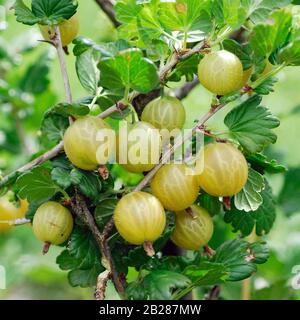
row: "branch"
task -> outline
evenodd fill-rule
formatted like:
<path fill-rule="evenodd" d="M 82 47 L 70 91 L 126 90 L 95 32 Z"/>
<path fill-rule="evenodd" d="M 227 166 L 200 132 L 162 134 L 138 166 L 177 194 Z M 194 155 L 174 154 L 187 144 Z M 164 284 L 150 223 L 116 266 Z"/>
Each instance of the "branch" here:
<path fill-rule="evenodd" d="M 174 94 L 176 95 L 174 96 L 180 100 L 181 100 L 187 97 L 190 92 L 197 86 L 199 85 L 199 81 L 198 78 L 193 78 L 195 79 L 190 82 L 187 82 L 186 84 L 179 88 L 175 90 Z"/>
<path fill-rule="evenodd" d="M 96 300 L 100 300 L 100 301 L 105 299 L 107 283 L 111 276 L 110 272 L 108 270 L 104 270 L 98 277 L 97 280 L 95 296 Z"/>
<path fill-rule="evenodd" d="M 34 167 L 43 163 L 55 157 L 64 150 L 63 141 L 45 153 L 27 164 L 8 175 L 3 179 L 10 180 L 10 178 L 17 177 L 16 173 L 23 173 L 30 170 Z M 180 56 L 177 52 L 176 62 L 174 58 L 161 70 L 160 75 L 160 79 L 164 80 L 170 70 L 174 68 L 178 62 L 189 57 L 194 54 L 198 53 L 204 45 L 198 45 L 192 49 L 188 52 Z M 152 100 L 148 100 L 148 95 L 141 94 L 134 91 L 129 95 L 129 100 L 135 102 L 139 105 L 138 113 L 141 113 L 146 104 Z M 117 102 L 117 103 L 106 110 L 99 114 L 99 118 L 105 119 L 115 112 L 120 112 L 128 106 L 124 106 L 121 101 Z M 156 98 L 156 94 L 150 93 L 150 97 Z M 190 88 L 193 89 L 192 85 Z"/>
<path fill-rule="evenodd" d="M 31 223 L 31 220 L 24 218 L 23 219 L 11 220 L 2 221 L 1 219 L 0 224 L 7 224 L 13 226 L 20 226 Z"/>
<path fill-rule="evenodd" d="M 202 127 L 212 116 L 224 107 L 225 107 L 225 104 L 219 104 L 221 105 L 211 107 L 211 108 L 205 115 L 201 117 L 197 123 L 192 129 L 189 134 L 185 136 L 186 137 L 177 143 L 171 148 L 166 152 L 163 155 L 159 164 L 152 169 L 134 190 L 135 191 L 140 191 L 145 188 L 155 175 L 158 171 L 170 158 L 178 148 L 182 146 L 185 142 L 189 140 L 197 130 L 198 129 Z"/>
<path fill-rule="evenodd" d="M 93 216 L 89 210 L 85 201 L 81 195 L 76 192 L 75 196 L 72 202 L 71 201 L 71 206 L 74 212 L 78 217 L 89 229 L 92 233 L 95 240 L 99 248 L 102 258 L 102 264 L 106 269 L 109 273 L 113 280 L 113 282 L 117 291 L 121 297 L 124 297 L 125 291 L 123 284 L 119 278 L 119 276 L 113 261 L 108 243 L 108 239 L 111 232 L 114 226 L 113 218 L 106 225 L 102 233 L 99 230 L 96 224 Z"/>
<path fill-rule="evenodd" d="M 115 10 L 114 12 L 114 7 L 113 3 L 109 0 L 95 0 L 96 2 L 107 16 L 111 21 L 115 27 L 118 27 L 122 24 L 116 19 Z"/>
<path fill-rule="evenodd" d="M 213 286 L 211 290 L 205 295 L 205 300 L 218 300 L 220 293 L 221 289 L 220 285 L 216 285 L 214 286 Z"/>
<path fill-rule="evenodd" d="M 61 37 L 60 30 L 58 26 L 55 26 L 55 36 L 53 40 L 53 42 L 57 51 L 59 62 L 64 84 L 65 91 L 67 102 L 71 104 L 72 102 L 72 95 L 71 91 L 69 78 L 68 75 L 65 61 L 64 56 L 64 51 L 62 47 Z"/>
<path fill-rule="evenodd" d="M 161 68 L 160 73 L 160 78 L 161 82 L 164 82 L 168 75 L 170 71 L 172 71 L 180 61 L 184 60 L 190 57 L 195 54 L 200 53 L 203 49 L 207 48 L 207 45 L 205 41 L 203 41 L 199 43 L 194 47 L 187 52 L 174 52 L 174 53 L 170 60 L 165 66 Z"/>

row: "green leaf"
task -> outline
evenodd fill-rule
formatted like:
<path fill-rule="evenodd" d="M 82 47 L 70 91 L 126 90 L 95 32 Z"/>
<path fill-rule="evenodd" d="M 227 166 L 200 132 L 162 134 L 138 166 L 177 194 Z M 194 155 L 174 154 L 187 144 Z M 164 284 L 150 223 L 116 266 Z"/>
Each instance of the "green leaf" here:
<path fill-rule="evenodd" d="M 192 283 L 190 287 L 191 291 L 195 287 L 200 286 L 215 285 L 219 283 L 223 283 L 225 281 L 239 281 L 250 277 L 257 269 L 256 264 L 258 264 L 266 262 L 269 256 L 269 250 L 264 242 L 258 242 L 251 244 L 239 239 L 227 241 L 220 246 L 216 251 L 216 255 L 210 259 L 202 259 L 199 264 L 192 263 L 184 269 L 184 274 L 191 279 Z"/>
<path fill-rule="evenodd" d="M 70 19 L 76 12 L 78 6 L 77 1 L 71 0 L 32 0 L 32 11 L 34 15 L 40 19 L 40 24 L 57 24 L 62 21 L 66 19 Z"/>
<path fill-rule="evenodd" d="M 115 9 L 117 19 L 122 22 L 127 23 L 135 19 L 138 15 L 142 8 L 142 6 L 137 4 L 137 0 L 121 0 L 116 3 L 114 10 Z"/>
<path fill-rule="evenodd" d="M 91 232 L 78 227 L 75 227 L 70 238 L 68 246 L 68 251 L 71 257 L 72 257 L 78 261 L 78 268 L 83 270 L 91 268 L 96 264 L 97 264 L 100 259 L 99 250 Z"/>
<path fill-rule="evenodd" d="M 284 63 L 290 66 L 299 66 L 300 64 L 300 37 L 293 42 L 289 44 L 278 52 L 278 57 L 280 63 Z"/>
<path fill-rule="evenodd" d="M 55 182 L 64 189 L 67 189 L 71 184 L 71 180 L 70 176 L 69 171 L 66 170 L 62 168 L 54 168 L 51 173 L 52 180 Z"/>
<path fill-rule="evenodd" d="M 77 7 L 77 1 L 71 0 L 32 0 L 31 6 L 31 10 L 26 6 L 22 0 L 17 0 L 14 5 L 15 12 L 16 10 L 17 21 L 25 24 L 32 25 L 36 23 L 48 25 L 53 25 L 58 24 L 64 20 L 72 17 L 76 13 Z"/>
<path fill-rule="evenodd" d="M 125 88 L 127 87 L 140 92 L 145 93 L 149 92 L 157 86 L 159 82 L 156 66 L 149 60 L 143 57 L 143 53 L 138 49 L 129 49 L 121 52 L 113 58 L 107 58 L 102 60 L 99 65 L 101 76 L 100 84 L 104 87 L 108 88 L 112 87 L 117 88 Z"/>
<path fill-rule="evenodd" d="M 34 94 L 41 94 L 47 89 L 50 82 L 49 77 L 49 70 L 51 58 L 50 57 L 49 52 L 44 52 L 39 56 L 33 64 L 29 66 L 24 75 L 19 82 L 19 86 L 22 91 L 28 92 Z"/>
<path fill-rule="evenodd" d="M 76 70 L 78 78 L 84 89 L 88 91 L 91 95 L 96 95 L 98 89 L 98 85 L 100 78 L 100 72 L 97 66 L 100 60 L 100 56 L 99 52 L 93 49 L 89 49 L 80 55 L 76 59 Z"/>
<path fill-rule="evenodd" d="M 252 56 L 251 58 L 252 51 L 249 45 L 247 44 L 242 45 L 234 40 L 230 39 L 227 39 L 223 41 L 223 45 L 224 49 L 236 55 L 241 61 L 243 65 L 244 70 L 248 70 L 253 65 Z"/>
<path fill-rule="evenodd" d="M 163 270 L 154 270 L 144 277 L 143 282 L 134 282 L 130 284 L 126 290 L 129 298 L 136 298 L 154 300 L 170 300 L 172 295 L 172 290 L 177 289 L 184 288 L 190 284 L 190 280 L 185 276 L 181 274 L 169 271 Z"/>
<path fill-rule="evenodd" d="M 300 176 L 300 169 L 298 168 L 292 168 L 288 170 L 289 171 L 285 174 L 284 183 L 278 197 L 278 202 L 281 207 L 282 207 L 283 211 L 286 215 L 290 215 L 294 213 L 299 212 L 299 208 L 300 186 L 299 182 Z"/>
<path fill-rule="evenodd" d="M 243 5 L 242 1 L 238 0 L 223 0 L 223 12 L 226 23 L 235 28 L 237 28 L 242 25 L 245 21 L 247 17 L 247 7 L 243 6 Z"/>
<path fill-rule="evenodd" d="M 222 209 L 222 203 L 220 202 L 218 197 L 214 197 L 204 192 L 201 192 L 200 196 L 198 197 L 197 202 L 202 207 L 206 209 L 210 214 L 212 216 L 216 215 L 220 213 Z"/>
<path fill-rule="evenodd" d="M 81 192 L 86 196 L 92 199 L 94 199 L 98 197 L 101 192 L 102 188 L 102 183 L 100 177 L 96 174 L 92 172 L 89 172 L 77 169 L 73 169 L 70 174 L 70 178 L 73 184 L 78 186 Z"/>
<path fill-rule="evenodd" d="M 153 61 L 159 61 L 163 58 L 165 58 L 165 59 L 170 55 L 171 51 L 167 43 L 161 40 L 157 39 L 153 39 L 152 41 L 147 44 L 147 49 L 146 47 L 147 53 L 147 57 L 149 58 Z"/>
<path fill-rule="evenodd" d="M 261 193 L 264 187 L 264 179 L 262 175 L 256 171 L 249 167 L 248 179 L 246 184 L 240 192 L 234 196 L 234 202 L 236 209 L 246 211 L 244 212 L 254 211 L 258 209 L 263 202 L 263 197 L 262 199 Z"/>
<path fill-rule="evenodd" d="M 158 18 L 159 4 L 157 1 L 153 1 L 153 2 L 145 4 L 137 17 L 137 24 L 139 36 L 144 43 L 146 43 L 150 42 L 154 39 L 159 39 L 164 32 L 163 28 Z M 165 34 L 169 34 L 167 31 Z"/>
<path fill-rule="evenodd" d="M 70 116 L 76 117 L 80 116 L 84 116 L 88 114 L 90 110 L 87 106 L 81 103 L 77 103 L 75 102 L 71 104 L 67 103 L 60 103 L 56 105 L 46 112 L 45 118 L 51 115 L 59 115 L 64 117 L 67 118 Z"/>
<path fill-rule="evenodd" d="M 41 128 L 43 134 L 47 136 L 48 140 L 52 142 L 56 142 L 60 141 L 63 137 L 66 130 L 69 126 L 69 117 L 72 116 L 74 117 L 87 115 L 90 111 L 88 106 L 78 103 L 69 104 L 67 103 L 59 103 L 50 109 L 45 113 Z"/>
<path fill-rule="evenodd" d="M 42 133 L 51 141 L 55 143 L 56 143 L 62 139 L 66 130 L 69 126 L 69 122 L 67 118 L 57 115 L 50 115 L 52 116 L 48 116 L 43 120 L 41 128 Z"/>
<path fill-rule="evenodd" d="M 261 23 L 266 21 L 271 12 L 275 9 L 281 8 L 286 6 L 291 3 L 291 0 L 262 0 L 258 1 L 254 0 L 250 0 L 249 16 L 250 16 L 251 21 L 255 24 Z"/>
<path fill-rule="evenodd" d="M 17 21 L 28 25 L 33 25 L 39 22 L 40 20 L 39 18 L 35 16 L 29 8 L 25 5 L 23 0 L 16 0 L 13 7 L 15 9 L 15 13 Z"/>
<path fill-rule="evenodd" d="M 257 245 L 250 244 L 245 241 L 239 239 L 235 239 L 224 243 L 216 250 L 216 253 L 211 262 L 212 263 L 218 263 L 223 264 L 228 275 L 227 281 L 240 281 L 249 277 L 257 270 L 255 263 L 256 252 L 262 252 L 261 246 L 265 246 L 265 243 L 255 244 Z M 265 258 L 268 259 L 268 253 Z"/>
<path fill-rule="evenodd" d="M 184 273 L 187 277 L 191 279 L 193 283 L 193 287 L 203 286 L 207 286 L 219 284 L 225 282 L 225 280 L 228 274 L 225 270 L 224 266 L 221 264 L 210 264 L 209 267 L 206 263 L 201 266 L 196 266 L 194 265 L 187 267 Z"/>
<path fill-rule="evenodd" d="M 212 0 L 212 12 L 219 27 L 222 27 L 226 25 L 229 25 L 234 28 L 237 28 L 242 25 L 245 21 L 247 17 L 248 11 L 248 6 L 244 2 L 246 1 L 236 0 Z"/>
<path fill-rule="evenodd" d="M 274 159 L 270 160 L 264 155 L 260 153 L 256 153 L 256 154 L 247 155 L 247 160 L 255 170 L 263 174 L 266 172 L 271 174 L 282 173 L 287 171 L 286 167 L 280 164 Z"/>
<path fill-rule="evenodd" d="M 113 89 L 102 90 L 97 100 L 97 103 L 102 111 L 104 111 L 113 105 L 114 105 L 119 101 L 123 99 L 124 95 L 124 89 L 116 89 L 116 90 L 112 88 Z M 122 113 L 113 113 L 110 118 L 117 119 L 123 119 L 124 117 L 125 116 L 129 114 L 130 110 L 130 108 L 126 108 Z"/>
<path fill-rule="evenodd" d="M 262 264 L 266 263 L 269 258 L 270 254 L 270 250 L 268 246 L 267 246 L 265 242 L 261 241 L 262 242 L 258 242 L 252 243 L 250 246 L 250 250 L 254 253 L 254 258 L 253 262 L 257 264 Z"/>
<path fill-rule="evenodd" d="M 210 17 L 207 12 L 209 9 L 209 1 L 187 0 L 181 0 L 174 3 L 169 3 L 161 2 L 158 12 L 158 17 L 160 22 L 164 27 L 165 29 L 173 31 L 180 31 L 183 33 L 187 33 L 187 42 L 199 41 L 203 40 L 206 34 L 210 31 L 211 27 L 211 21 Z M 196 33 L 197 30 L 197 36 L 195 39 L 194 37 Z M 192 37 L 194 40 L 192 41 Z"/>
<path fill-rule="evenodd" d="M 200 61 L 200 55 L 192 55 L 192 56 L 179 62 L 177 65 L 175 70 L 170 75 L 168 79 L 171 81 L 181 81 L 182 77 L 185 77 L 186 81 L 192 81 L 197 73 L 198 65 Z"/>
<path fill-rule="evenodd" d="M 8 175 L 3 178 L 0 175 L 0 193 L 4 192 L 5 194 L 7 189 L 7 188 L 13 184 L 21 174 L 21 173 L 16 171 L 11 174 Z"/>
<path fill-rule="evenodd" d="M 78 268 L 79 264 L 80 264 L 80 260 L 78 260 L 70 255 L 69 251 L 67 250 L 63 250 L 60 255 L 57 257 L 56 262 L 59 266 L 60 269 L 65 270 L 70 270 Z"/>
<path fill-rule="evenodd" d="M 150 300 L 170 300 L 173 289 L 183 288 L 190 284 L 190 280 L 185 276 L 178 273 L 167 271 L 153 271 L 147 275 L 144 279 L 144 284 L 146 288 Z"/>
<path fill-rule="evenodd" d="M 263 197 L 263 202 L 260 206 L 256 211 L 247 212 L 242 210 L 239 210 L 233 206 L 231 210 L 226 212 L 224 217 L 224 221 L 231 224 L 233 227 L 233 232 L 240 231 L 244 237 L 250 235 L 255 226 L 257 236 L 261 236 L 268 233 L 271 229 L 274 223 L 276 216 L 275 202 L 273 198 L 272 190 L 265 180 L 265 189 L 261 193 L 262 199 Z"/>
<path fill-rule="evenodd" d="M 147 298 L 146 294 L 146 289 L 143 283 L 141 283 L 138 281 L 134 281 L 130 283 L 129 283 L 126 289 L 126 293 L 130 301 L 131 300 L 146 300 Z"/>
<path fill-rule="evenodd" d="M 65 154 L 61 154 L 63 155 L 58 155 L 58 156 L 52 159 L 51 160 L 51 161 L 53 168 L 60 168 L 68 171 L 72 169 L 73 167 L 69 160 L 68 159 Z"/>
<path fill-rule="evenodd" d="M 267 22 L 257 25 L 253 28 L 253 32 L 250 39 L 250 43 L 254 51 L 257 56 L 266 57 L 268 58 L 274 51 L 280 48 L 285 45 L 292 25 L 292 17 L 291 12 L 285 9 L 281 9 L 274 12 L 269 16 Z"/>
<path fill-rule="evenodd" d="M 91 268 L 82 270 L 83 269 L 76 269 L 69 272 L 68 277 L 69 282 L 72 287 L 76 287 L 79 286 L 84 288 L 87 287 L 92 287 L 96 286 L 97 280 L 97 278 L 99 275 L 103 270 L 102 266 L 98 263 L 95 263 Z"/>
<path fill-rule="evenodd" d="M 78 37 L 72 42 L 75 44 L 74 47 L 73 52 L 76 57 L 81 55 L 90 49 L 96 52 L 103 57 L 113 57 L 121 51 L 131 48 L 131 47 L 130 43 L 126 40 L 124 39 L 120 39 L 115 42 L 100 43 L 100 44 L 97 43 L 90 39 L 82 37 Z"/>
<path fill-rule="evenodd" d="M 255 92 L 260 95 L 267 95 L 274 91 L 274 87 L 275 83 L 279 80 L 275 77 L 271 77 L 264 81 L 264 82 L 254 89 Z"/>
<path fill-rule="evenodd" d="M 29 172 L 25 173 L 18 178 L 16 182 L 16 187 L 18 191 L 18 195 L 23 199 L 27 199 L 30 202 L 45 202 L 52 198 L 55 194 L 61 191 L 60 187 L 52 181 L 51 177 L 51 173 L 48 169 L 41 167 L 36 167 Z"/>
<path fill-rule="evenodd" d="M 266 107 L 260 106 L 261 101 L 261 97 L 257 96 L 251 97 L 228 113 L 224 120 L 225 125 L 229 128 L 231 136 L 238 141 L 245 150 L 250 153 L 254 153 L 262 151 L 266 145 L 276 142 L 277 138 L 276 134 L 271 131 L 271 129 L 278 127 L 280 123 L 278 119 L 274 116 L 271 113 Z"/>
<path fill-rule="evenodd" d="M 100 229 L 103 229 L 107 222 L 109 221 L 113 214 L 118 201 L 117 199 L 106 199 L 104 200 L 103 200 L 97 205 L 94 216 L 95 216 L 95 220 Z"/>

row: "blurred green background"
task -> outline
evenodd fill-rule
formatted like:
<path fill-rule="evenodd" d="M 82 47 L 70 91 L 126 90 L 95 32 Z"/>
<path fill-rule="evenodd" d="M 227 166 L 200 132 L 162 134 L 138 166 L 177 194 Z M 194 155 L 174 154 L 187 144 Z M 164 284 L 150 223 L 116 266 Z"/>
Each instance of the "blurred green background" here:
<path fill-rule="evenodd" d="M 27 161 L 28 157 L 21 149 L 26 149 L 29 154 L 37 152 L 42 146 L 38 131 L 40 126 L 43 113 L 57 102 L 64 100 L 64 91 L 59 67 L 54 50 L 44 43 L 37 42 L 41 37 L 37 28 L 23 25 L 16 22 L 12 11 L 7 10 L 14 1 L 0 0 L 0 91 L 5 87 L 3 80 L 9 83 L 11 96 L 16 100 L 16 110 L 12 110 L 8 104 L 0 103 L 0 173 L 8 172 Z M 268 149 L 266 153 L 289 167 L 295 174 L 289 182 L 294 193 L 292 199 L 284 206 L 278 206 L 276 225 L 266 239 L 271 247 L 271 257 L 268 263 L 259 267 L 259 272 L 251 279 L 252 299 L 300 299 L 300 290 L 292 289 L 290 282 L 293 277 L 292 270 L 293 266 L 300 265 L 300 210 L 298 205 L 300 196 L 300 174 L 297 168 L 300 170 L 299 130 L 300 124 L 300 68 L 287 68 L 279 76 L 280 81 L 276 84 L 275 92 L 264 98 L 264 104 L 283 121 L 277 130 L 278 140 L 277 144 Z M 68 283 L 67 273 L 59 270 L 55 260 L 61 249 L 53 246 L 46 256 L 41 255 L 41 244 L 34 237 L 29 226 L 16 228 L 8 235 L 0 235 L 0 264 L 7 269 L 7 290 L 0 290 L 0 299 L 93 299 L 93 289 L 71 288 Z M 80 35 L 100 42 L 114 40 L 116 35 L 111 24 L 93 0 L 79 0 L 79 14 L 81 22 Z M 211 95 L 199 85 L 184 102 L 188 113 L 186 127 L 191 127 L 194 120 L 210 106 Z M 86 96 L 76 76 L 74 57 L 70 54 L 66 58 L 74 99 Z M 235 237 L 231 230 L 231 226 L 224 223 L 221 217 L 216 217 L 216 231 L 212 243 L 213 247 L 218 246 L 223 240 Z M 48 81 L 47 90 L 35 95 L 18 91 L 20 80 L 24 79 L 23 88 L 25 92 L 28 77 L 34 77 L 33 84 L 38 85 Z M 242 283 L 230 283 L 222 287 L 221 297 L 225 299 L 240 299 L 242 295 Z M 282 191 L 284 183 L 284 173 L 268 177 L 277 197 Z M 217 131 L 222 131 L 223 118 L 228 109 L 217 115 L 210 123 L 210 127 Z M 26 72 L 31 65 L 36 65 L 41 61 L 41 57 L 47 58 L 46 68 L 37 72 Z M 116 298 L 111 286 L 107 298 Z M 195 292 L 195 298 L 202 298 L 203 291 Z"/>

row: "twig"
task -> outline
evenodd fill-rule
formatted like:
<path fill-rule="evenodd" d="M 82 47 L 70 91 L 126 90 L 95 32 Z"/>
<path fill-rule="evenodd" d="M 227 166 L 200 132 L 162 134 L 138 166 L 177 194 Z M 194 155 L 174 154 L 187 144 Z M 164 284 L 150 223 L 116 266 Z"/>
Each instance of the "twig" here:
<path fill-rule="evenodd" d="M 197 123 L 186 137 L 177 143 L 171 148 L 165 152 L 161 159 L 160 163 L 153 168 L 145 177 L 140 183 L 134 190 L 135 191 L 140 191 L 145 188 L 155 175 L 158 171 L 170 158 L 178 148 L 182 146 L 182 144 L 189 140 L 197 130 L 198 128 L 202 126 L 216 113 L 224 107 L 225 107 L 225 104 L 220 104 L 220 105 L 213 107 L 211 107 L 209 111 L 203 116 L 201 117 Z"/>
<path fill-rule="evenodd" d="M 220 293 L 221 289 L 220 285 L 217 285 L 213 286 L 211 290 L 206 294 L 205 299 L 206 300 L 218 300 Z"/>
<path fill-rule="evenodd" d="M 183 54 L 182 54 L 179 52 L 175 52 L 170 60 L 160 71 L 160 78 L 161 82 L 164 82 L 169 72 L 174 69 L 174 68 L 179 62 L 188 58 L 195 54 L 200 53 L 203 48 L 206 48 L 206 44 L 205 41 L 203 41 L 199 43 L 193 48 L 187 52 Z"/>
<path fill-rule="evenodd" d="M 108 270 L 104 270 L 98 277 L 97 280 L 95 296 L 96 300 L 104 300 L 106 295 L 106 291 L 107 283 L 111 276 L 111 274 Z"/>
<path fill-rule="evenodd" d="M 95 240 L 99 248 L 102 258 L 102 264 L 111 275 L 115 286 L 117 291 L 123 298 L 125 294 L 125 290 L 122 283 L 119 278 L 118 272 L 116 271 L 109 247 L 107 242 L 112 229 L 114 225 L 113 219 L 110 220 L 105 227 L 102 233 L 99 230 L 91 213 L 88 208 L 86 203 L 82 196 L 76 192 L 73 200 L 71 204 L 72 208 L 74 212 L 78 217 L 89 229 L 92 233 Z"/>
<path fill-rule="evenodd" d="M 31 220 L 24 218 L 25 219 L 10 220 L 0 221 L 0 224 L 6 224 L 15 226 L 19 226 L 31 223 Z"/>
<path fill-rule="evenodd" d="M 116 18 L 115 13 L 112 2 L 109 0 L 96 0 L 96 2 L 101 8 L 105 13 L 111 21 L 115 27 L 119 27 L 121 24 Z"/>
<path fill-rule="evenodd" d="M 174 94 L 177 99 L 181 100 L 187 97 L 190 92 L 196 87 L 199 85 L 199 81 L 198 78 L 196 78 L 190 82 L 188 82 L 184 85 L 175 90 Z"/>
<path fill-rule="evenodd" d="M 68 74 L 64 57 L 64 52 L 62 46 L 60 30 L 58 26 L 55 26 L 54 31 L 55 29 L 55 35 L 53 41 L 54 44 L 57 51 L 59 62 L 64 84 L 65 91 L 67 102 L 71 104 L 72 102 L 72 96 Z"/>
<path fill-rule="evenodd" d="M 45 153 L 28 163 L 21 167 L 15 171 L 2 178 L 9 182 L 12 178 L 16 177 L 17 179 L 18 175 L 30 170 L 36 166 L 37 166 L 55 157 L 61 152 L 62 152 L 64 148 L 64 144 L 62 140 L 61 142 Z"/>

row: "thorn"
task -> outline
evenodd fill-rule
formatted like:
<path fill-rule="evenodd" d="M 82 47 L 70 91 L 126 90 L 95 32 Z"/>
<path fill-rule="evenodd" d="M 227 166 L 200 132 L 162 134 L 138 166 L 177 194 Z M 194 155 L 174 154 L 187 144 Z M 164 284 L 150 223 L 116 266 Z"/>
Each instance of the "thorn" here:
<path fill-rule="evenodd" d="M 56 47 L 55 43 L 53 42 L 55 41 L 49 40 L 37 40 L 38 42 L 47 43 L 55 47 Z"/>

